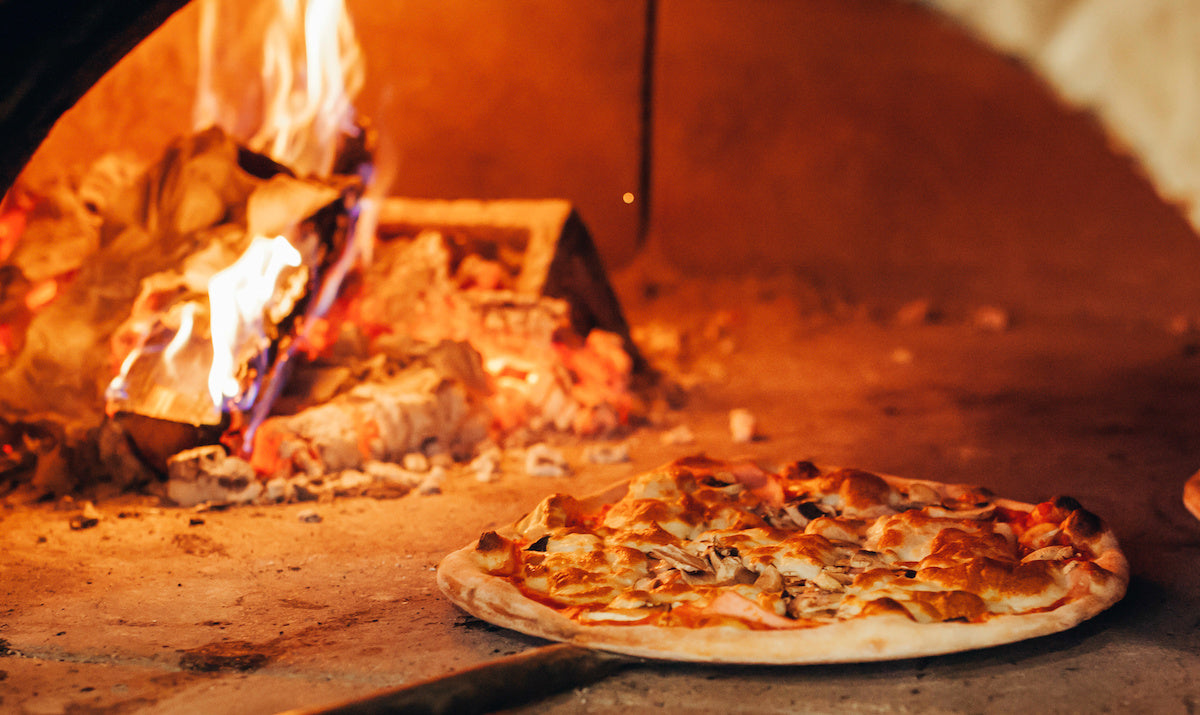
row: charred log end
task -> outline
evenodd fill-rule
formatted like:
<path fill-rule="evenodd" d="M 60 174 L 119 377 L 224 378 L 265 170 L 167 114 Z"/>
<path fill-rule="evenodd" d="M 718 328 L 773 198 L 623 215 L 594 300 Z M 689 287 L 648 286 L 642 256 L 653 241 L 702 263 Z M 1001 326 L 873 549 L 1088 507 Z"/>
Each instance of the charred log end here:
<path fill-rule="evenodd" d="M 392 198 L 384 203 L 380 217 L 381 234 L 415 234 L 422 229 L 435 230 L 471 243 L 471 250 L 485 256 L 516 251 L 519 260 L 516 293 L 532 297 L 543 296 L 564 300 L 569 305 L 571 326 L 581 337 L 595 328 L 620 335 L 623 347 L 632 359 L 635 373 L 648 372 L 648 366 L 637 350 L 630 336 L 629 327 L 614 291 L 608 279 L 599 253 L 584 222 L 568 201 L 555 199 L 540 200 L 446 201 Z"/>
<path fill-rule="evenodd" d="M 224 425 L 195 425 L 156 418 L 129 412 L 120 412 L 111 419 L 126 436 L 136 455 L 146 465 L 160 475 L 166 475 L 168 471 L 167 462 L 174 455 L 199 446 L 216 444 L 224 430 Z"/>
<path fill-rule="evenodd" d="M 645 373 L 649 367 L 638 351 L 630 336 L 629 326 L 605 271 L 602 260 L 586 226 L 577 212 L 572 207 L 561 226 L 541 290 L 544 295 L 564 299 L 571 306 L 571 325 L 581 335 L 586 335 L 595 328 L 620 335 L 625 351 L 633 361 L 634 373 Z"/>

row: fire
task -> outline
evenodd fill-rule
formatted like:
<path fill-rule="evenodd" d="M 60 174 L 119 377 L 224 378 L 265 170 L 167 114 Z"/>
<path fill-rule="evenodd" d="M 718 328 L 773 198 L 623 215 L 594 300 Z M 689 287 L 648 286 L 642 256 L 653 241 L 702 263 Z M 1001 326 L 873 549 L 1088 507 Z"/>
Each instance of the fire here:
<path fill-rule="evenodd" d="M 533 262 L 506 245 L 464 243 L 434 230 L 400 238 L 391 228 L 376 246 L 381 207 L 373 167 L 373 134 L 357 124 L 352 101 L 363 83 L 361 54 L 341 0 L 266 0 L 246 5 L 229 0 L 201 0 L 201 76 L 195 116 L 200 132 L 177 141 L 162 159 L 120 189 L 147 205 L 132 218 L 96 209 L 96 232 L 116 225 L 114 247 L 97 261 L 125 267 L 136 254 L 137 290 L 111 291 L 104 270 L 57 272 L 37 284 L 21 277 L 18 312 L 39 318 L 37 336 L 51 333 L 59 313 L 75 319 L 75 306 L 110 308 L 85 299 L 88 291 L 119 293 L 128 313 L 96 316 L 115 326 L 96 331 L 109 363 L 96 373 L 105 381 L 97 452 L 105 469 L 143 479 L 148 469 L 168 476 L 168 496 L 182 504 L 204 499 L 253 500 L 260 490 L 224 487 L 260 478 L 276 501 L 345 471 L 350 480 L 386 481 L 392 491 L 414 489 L 396 465 L 411 455 L 466 457 L 490 438 L 523 440 L 547 430 L 602 436 L 629 422 L 631 361 L 620 335 L 592 327 L 577 335 L 572 303 L 551 293 L 549 251 L 562 250 L 568 239 L 532 233 L 540 242 Z M 13 204 L 0 214 L 0 261 L 15 243 L 8 234 L 22 229 L 29 207 Z M 246 43 L 261 45 L 261 92 L 245 85 Z M 23 342 L 23 334 L 8 335 L 0 314 L 0 355 Z M 556 204 L 551 218 L 572 225 Z M 271 19 L 246 17 L 270 7 Z M 237 71 L 223 81 L 220 64 Z M 94 351 L 76 349 L 62 352 L 87 357 Z M 230 28 L 245 30 L 244 38 L 229 37 Z M 83 314 L 72 325 L 94 326 Z M 247 101 L 261 110 L 246 118 Z"/>
<path fill-rule="evenodd" d="M 195 325 L 196 304 L 188 302 L 184 305 L 181 311 L 181 317 L 180 326 L 163 351 L 163 356 L 169 367 L 174 365 L 175 361 L 190 341 L 192 336 Z"/>
<path fill-rule="evenodd" d="M 276 0 L 259 4 L 267 16 L 244 22 L 227 22 L 241 4 L 227 0 L 204 0 L 201 7 L 200 74 L 195 113 L 196 129 L 218 124 L 242 139 L 250 149 L 265 154 L 303 176 L 330 176 L 343 138 L 358 134 L 354 101 L 364 82 L 364 63 L 356 35 L 342 0 Z M 270 310 L 277 282 L 283 270 L 302 266 L 301 254 L 281 235 L 271 239 L 256 237 L 240 260 L 212 278 L 209 287 L 213 361 L 207 387 L 215 405 L 223 409 L 230 405 L 247 410 L 255 401 L 259 385 L 253 381 L 248 388 L 238 380 L 239 362 L 245 359 L 249 341 L 261 347 L 269 341 L 264 334 L 263 310 Z M 228 47 L 230 27 L 245 27 L 240 49 L 244 55 L 250 45 L 260 50 L 262 71 L 257 127 L 246 125 L 243 99 L 248 89 L 243 83 L 221 83 L 219 68 L 238 55 Z M 342 278 L 358 255 L 362 241 L 356 239 L 332 269 L 335 279 L 325 281 L 311 318 L 321 316 L 330 307 Z"/>
<path fill-rule="evenodd" d="M 252 149 L 269 156 L 303 175 L 329 176 L 333 168 L 341 136 L 356 134 L 354 102 L 366 78 L 363 56 L 342 0 L 279 0 L 264 4 L 269 15 L 227 23 L 235 0 L 205 0 L 201 8 L 200 73 L 194 123 L 198 130 L 216 124 L 239 137 Z M 261 42 L 261 100 L 257 127 L 247 126 L 244 108 L 247 87 L 242 83 L 223 82 L 222 65 L 230 78 L 241 78 L 245 67 L 232 67 L 242 55 L 248 55 Z M 229 28 L 241 26 L 246 30 L 240 47 L 230 48 Z"/>
<path fill-rule="evenodd" d="M 213 357 L 207 387 L 216 407 L 223 407 L 227 401 L 242 398 L 252 403 L 255 394 L 242 395 L 243 389 L 237 375 L 240 355 L 244 354 L 247 342 L 261 343 L 267 340 L 264 329 L 264 314 L 275 312 L 276 286 L 287 268 L 299 268 L 302 264 L 300 253 L 282 235 L 270 239 L 255 237 L 244 254 L 232 265 L 214 275 L 209 282 L 209 301 Z"/>

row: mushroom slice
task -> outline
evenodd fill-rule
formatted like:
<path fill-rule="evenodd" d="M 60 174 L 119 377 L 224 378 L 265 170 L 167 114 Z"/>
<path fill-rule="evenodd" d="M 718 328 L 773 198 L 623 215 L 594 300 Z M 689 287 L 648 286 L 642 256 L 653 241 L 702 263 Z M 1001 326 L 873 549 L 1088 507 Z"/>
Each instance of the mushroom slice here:
<path fill-rule="evenodd" d="M 712 569 L 707 561 L 686 551 L 676 544 L 666 544 L 655 548 L 648 553 L 682 571 L 697 573 L 702 572 L 712 573 Z"/>
<path fill-rule="evenodd" d="M 708 559 L 712 566 L 711 571 L 714 576 L 714 582 L 718 584 L 729 583 L 739 581 L 740 572 L 747 571 L 739 559 L 731 556 L 722 558 L 715 550 L 708 552 Z M 742 576 L 741 581 L 746 577 Z"/>
<path fill-rule="evenodd" d="M 1037 550 L 1047 546 L 1054 545 L 1053 541 L 1057 539 L 1061 533 L 1061 528 L 1055 524 L 1049 523 L 1041 523 L 1030 528 L 1021 536 L 1020 541 L 1028 547 Z"/>
<path fill-rule="evenodd" d="M 938 504 L 941 500 L 941 495 L 931 487 L 927 485 L 919 483 L 913 483 L 908 486 L 908 500 L 916 504 Z"/>
<path fill-rule="evenodd" d="M 858 551 L 849 558 L 848 565 L 850 570 L 858 572 L 887 566 L 886 562 L 880 554 L 874 551 L 863 549 Z"/>
<path fill-rule="evenodd" d="M 1049 546 L 1038 549 L 1028 554 L 1022 559 L 1022 563 L 1026 563 L 1034 561 L 1053 561 L 1069 559 L 1075 555 L 1075 551 L 1073 547 L 1064 545 L 1058 545 L 1054 546 Z"/>
<path fill-rule="evenodd" d="M 828 571 L 822 571 L 812 581 L 813 584 L 826 591 L 842 591 L 846 585 L 837 576 L 846 576 L 842 574 L 835 574 Z"/>
<path fill-rule="evenodd" d="M 784 587 L 784 583 L 781 572 L 772 564 L 765 567 L 754 582 L 754 587 L 764 592 L 773 593 L 781 593 Z"/>
<path fill-rule="evenodd" d="M 782 508 L 784 513 L 788 516 L 798 529 L 803 529 L 808 523 L 810 519 L 804 516 L 796 505 L 791 503 L 786 503 Z"/>
<path fill-rule="evenodd" d="M 821 616 L 833 616 L 842 598 L 841 593 L 826 591 L 807 591 L 797 595 L 788 602 L 786 609 L 788 615 L 798 619 L 809 619 Z"/>
<path fill-rule="evenodd" d="M 990 503 L 982 506 L 973 506 L 969 508 L 960 509 L 949 508 L 944 506 L 932 506 L 925 508 L 930 516 L 945 518 L 953 518 L 978 520 L 990 518 L 994 514 L 996 506 Z"/>

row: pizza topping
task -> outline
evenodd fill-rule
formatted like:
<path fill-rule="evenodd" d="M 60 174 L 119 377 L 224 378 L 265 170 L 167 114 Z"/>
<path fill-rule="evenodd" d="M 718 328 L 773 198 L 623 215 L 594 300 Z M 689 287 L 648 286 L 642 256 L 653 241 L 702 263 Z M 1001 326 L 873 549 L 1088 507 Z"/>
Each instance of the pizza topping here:
<path fill-rule="evenodd" d="M 1069 546 L 1048 546 L 1032 552 L 1023 557 L 1022 561 L 1026 562 L 1039 560 L 1056 561 L 1069 559 L 1074 555 L 1075 551 L 1073 547 Z"/>
<path fill-rule="evenodd" d="M 979 534 L 989 529 L 988 525 L 982 522 L 930 515 L 928 507 L 906 511 L 875 521 L 869 528 L 865 545 L 895 561 L 912 562 L 920 561 L 932 552 L 935 540 L 944 530 L 953 529 L 961 532 Z"/>
<path fill-rule="evenodd" d="M 782 593 L 784 587 L 784 583 L 782 573 L 773 565 L 767 565 L 759 574 L 753 584 L 755 588 L 764 593 L 771 593 L 775 594 Z"/>
<path fill-rule="evenodd" d="M 993 615 L 1052 608 L 1071 593 L 1089 587 L 1107 571 L 1082 559 L 1099 550 L 1106 535 L 1102 521 L 1063 496 L 1025 511 L 997 504 L 987 489 L 904 480 L 897 484 L 867 471 L 847 469 L 824 472 L 808 462 L 796 462 L 775 475 L 749 463 L 728 463 L 695 456 L 631 480 L 624 498 L 590 515 L 571 496 L 551 495 L 518 523 L 512 539 L 490 531 L 481 537 L 474 552 L 475 562 L 488 573 L 509 579 L 533 598 L 558 607 L 580 623 L 648 623 L 695 627 L 738 624 L 753 629 L 799 628 L 860 616 L 891 615 L 921 622 L 981 622 Z"/>
<path fill-rule="evenodd" d="M 912 504 L 916 506 L 926 506 L 940 503 L 941 497 L 937 491 L 928 485 L 917 482 L 910 485 L 906 491 L 907 500 Z"/>
<path fill-rule="evenodd" d="M 952 591 L 915 591 L 910 598 L 900 604 L 914 620 L 924 623 L 957 620 L 976 622 L 983 620 L 988 612 L 987 606 L 979 596 L 966 591 L 956 590 Z"/>
<path fill-rule="evenodd" d="M 672 567 L 685 572 L 695 573 L 712 572 L 712 567 L 709 561 L 693 555 L 685 550 L 680 546 L 675 544 L 667 544 L 650 549 L 649 554 L 665 562 Z"/>
<path fill-rule="evenodd" d="M 856 542 L 861 540 L 865 535 L 870 522 L 862 519 L 852 519 L 822 516 L 808 523 L 804 530 L 804 534 L 819 535 L 831 540 L 837 541 Z"/>
<path fill-rule="evenodd" d="M 960 509 L 947 507 L 943 505 L 934 505 L 927 508 L 927 513 L 933 517 L 960 519 L 982 520 L 991 518 L 995 512 L 996 508 L 994 504 L 983 503 Z"/>
<path fill-rule="evenodd" d="M 964 590 L 998 602 L 1010 604 L 1017 598 L 1037 598 L 1040 606 L 1051 603 L 1065 594 L 1065 581 L 1062 577 L 1062 572 L 1051 561 L 1039 560 L 1016 564 L 981 556 L 981 558 L 947 567 L 933 566 L 918 569 L 917 580 L 947 589 Z"/>
<path fill-rule="evenodd" d="M 515 551 L 515 544 L 492 530 L 481 535 L 474 552 L 475 559 L 479 565 L 487 571 L 494 574 L 512 574 L 516 569 L 518 561 Z"/>
<path fill-rule="evenodd" d="M 724 591 L 717 596 L 705 607 L 704 612 L 712 615 L 727 616 L 748 624 L 777 629 L 794 628 L 798 626 L 797 622 L 777 614 L 772 610 L 765 609 L 751 600 L 733 591 Z"/>
<path fill-rule="evenodd" d="M 579 506 L 575 499 L 566 495 L 556 494 L 545 499 L 528 515 L 518 523 L 517 528 L 523 536 L 531 540 L 535 541 L 555 529 L 576 525 L 579 518 Z"/>

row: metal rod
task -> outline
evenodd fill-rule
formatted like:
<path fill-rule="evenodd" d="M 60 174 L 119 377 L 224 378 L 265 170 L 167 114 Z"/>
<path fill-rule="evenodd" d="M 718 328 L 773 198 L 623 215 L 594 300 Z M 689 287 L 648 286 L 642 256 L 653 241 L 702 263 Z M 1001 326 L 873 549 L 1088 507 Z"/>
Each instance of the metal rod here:
<path fill-rule="evenodd" d="M 641 79 L 640 156 L 638 187 L 638 221 L 636 243 L 638 248 L 645 247 L 650 229 L 652 180 L 654 77 L 656 54 L 658 8 L 658 0 L 646 0 Z"/>

